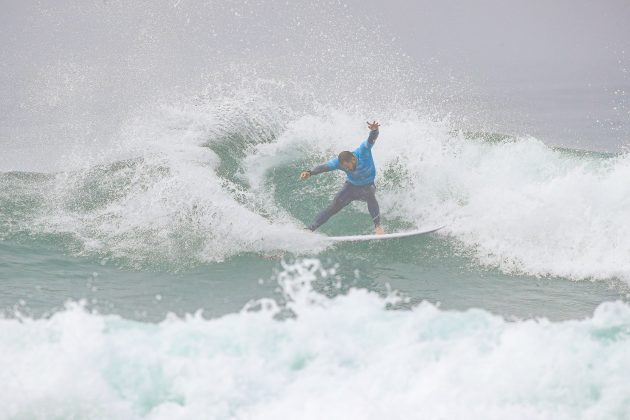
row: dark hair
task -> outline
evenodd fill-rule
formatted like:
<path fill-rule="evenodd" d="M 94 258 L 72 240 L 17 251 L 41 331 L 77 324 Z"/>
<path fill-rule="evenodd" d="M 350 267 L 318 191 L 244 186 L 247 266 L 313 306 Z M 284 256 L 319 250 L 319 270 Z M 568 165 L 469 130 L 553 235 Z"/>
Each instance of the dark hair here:
<path fill-rule="evenodd" d="M 348 151 L 341 151 L 338 156 L 338 160 L 341 162 L 350 162 L 354 156 L 352 152 Z"/>

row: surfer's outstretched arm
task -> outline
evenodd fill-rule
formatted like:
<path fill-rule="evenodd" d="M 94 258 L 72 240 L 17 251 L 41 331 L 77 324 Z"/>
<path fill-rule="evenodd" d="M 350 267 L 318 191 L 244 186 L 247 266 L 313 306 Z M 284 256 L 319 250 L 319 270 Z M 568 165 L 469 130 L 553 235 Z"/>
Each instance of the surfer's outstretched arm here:
<path fill-rule="evenodd" d="M 300 179 L 304 180 L 309 178 L 310 176 L 315 175 L 326 172 L 336 169 L 337 168 L 332 168 L 327 164 L 321 164 L 310 170 L 302 171 L 300 175 Z"/>
<path fill-rule="evenodd" d="M 315 175 L 333 170 L 333 169 L 330 168 L 328 164 L 322 164 L 317 166 L 308 172 L 310 172 L 310 175 Z"/>

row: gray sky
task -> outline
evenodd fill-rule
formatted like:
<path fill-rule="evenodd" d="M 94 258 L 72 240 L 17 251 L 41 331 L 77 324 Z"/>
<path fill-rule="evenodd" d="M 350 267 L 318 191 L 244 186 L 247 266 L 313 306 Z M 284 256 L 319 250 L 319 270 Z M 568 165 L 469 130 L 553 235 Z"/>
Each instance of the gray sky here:
<path fill-rule="evenodd" d="M 434 58 L 445 65 L 461 69 L 478 77 L 497 83 L 552 83 L 619 83 L 628 81 L 621 71 L 630 63 L 624 62 L 624 51 L 630 55 L 630 2 L 623 0 L 588 1 L 580 0 L 487 0 L 466 1 L 446 0 L 435 1 L 419 0 L 414 1 L 390 0 L 385 7 L 380 1 L 357 2 L 357 6 L 367 10 L 377 10 L 383 26 L 396 35 L 396 43 L 419 60 Z"/>

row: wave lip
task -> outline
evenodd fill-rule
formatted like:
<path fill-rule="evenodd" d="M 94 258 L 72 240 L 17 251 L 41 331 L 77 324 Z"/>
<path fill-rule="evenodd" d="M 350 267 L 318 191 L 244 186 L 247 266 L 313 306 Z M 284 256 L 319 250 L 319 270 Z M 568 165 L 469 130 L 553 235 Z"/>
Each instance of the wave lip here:
<path fill-rule="evenodd" d="M 553 323 L 544 319 L 510 322 L 482 310 L 444 311 L 426 302 L 410 311 L 386 310 L 395 301 L 361 289 L 330 300 L 312 291 L 310 284 L 315 281 L 335 283 L 334 271 L 324 270 L 317 259 L 286 265 L 278 279 L 284 291 L 283 300 L 254 302 L 241 312 L 208 321 L 200 313 L 182 318 L 171 317 L 158 324 L 145 324 L 87 312 L 75 304 L 47 319 L 0 319 L 0 377 L 5 385 L 0 406 L 0 418 L 72 417 L 149 419 L 205 417 L 214 418 L 294 418 L 296 412 L 303 418 L 406 418 L 420 415 L 424 418 L 545 419 L 623 419 L 630 415 L 630 404 L 625 387 L 630 377 L 630 360 L 626 355 L 630 340 L 630 306 L 620 302 L 603 303 L 589 319 Z"/>

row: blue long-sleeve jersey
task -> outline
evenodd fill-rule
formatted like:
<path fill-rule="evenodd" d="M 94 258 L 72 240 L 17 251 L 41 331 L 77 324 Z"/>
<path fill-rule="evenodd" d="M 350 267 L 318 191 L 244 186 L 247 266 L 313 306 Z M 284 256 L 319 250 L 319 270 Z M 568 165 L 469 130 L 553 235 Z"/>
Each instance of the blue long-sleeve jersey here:
<path fill-rule="evenodd" d="M 371 150 L 377 138 L 379 133 L 378 129 L 371 131 L 368 138 L 356 149 L 352 153 L 357 157 L 357 163 L 354 171 L 348 171 L 341 167 L 338 158 L 334 158 L 322 165 L 320 165 L 311 170 L 311 175 L 316 175 L 320 173 L 339 169 L 344 171 L 347 176 L 347 182 L 354 185 L 361 186 L 373 184 L 376 174 L 376 170 Z"/>

